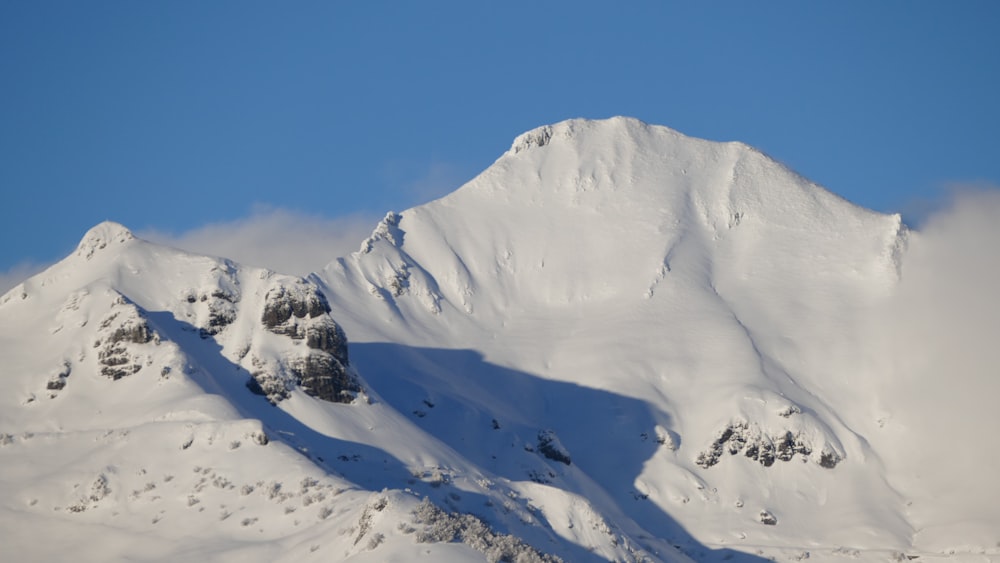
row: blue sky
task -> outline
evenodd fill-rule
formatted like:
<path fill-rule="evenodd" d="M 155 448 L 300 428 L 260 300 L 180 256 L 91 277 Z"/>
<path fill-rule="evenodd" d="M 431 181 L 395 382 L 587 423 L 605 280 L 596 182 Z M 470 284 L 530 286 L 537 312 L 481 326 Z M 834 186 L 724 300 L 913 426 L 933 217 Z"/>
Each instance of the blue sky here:
<path fill-rule="evenodd" d="M 294 239 L 305 224 L 319 240 L 353 237 L 387 210 L 401 210 L 447 193 L 492 163 L 521 131 L 568 118 L 628 115 L 708 139 L 746 141 L 853 202 L 882 211 L 901 211 L 914 217 L 949 184 L 1000 185 L 1000 3 L 892 1 L 784 2 L 519 2 L 10 2 L 0 3 L 0 269 L 9 280 L 69 253 L 87 228 L 108 218 L 171 241 L 227 237 L 236 245 L 240 229 L 259 228 Z"/>

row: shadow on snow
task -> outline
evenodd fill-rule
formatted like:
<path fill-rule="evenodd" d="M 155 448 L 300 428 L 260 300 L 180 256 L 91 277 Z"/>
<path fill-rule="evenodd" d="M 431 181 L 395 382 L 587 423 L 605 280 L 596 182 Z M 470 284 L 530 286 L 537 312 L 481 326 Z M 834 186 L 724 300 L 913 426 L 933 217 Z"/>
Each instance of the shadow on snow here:
<path fill-rule="evenodd" d="M 350 348 L 352 361 L 373 390 L 400 413 L 486 471 L 514 482 L 531 480 L 585 496 L 598 508 L 611 506 L 636 522 L 647 534 L 671 544 L 697 561 L 734 561 L 747 563 L 765 560 L 759 557 L 730 549 L 712 549 L 700 543 L 634 485 L 646 462 L 656 454 L 672 455 L 657 439 L 670 425 L 670 416 L 650 407 L 647 403 L 611 392 L 543 378 L 487 362 L 477 351 L 421 348 L 388 343 L 352 343 Z M 552 430 L 570 459 L 569 465 L 540 451 L 540 432 Z M 677 435 L 669 438 L 679 444 Z"/>
<path fill-rule="evenodd" d="M 386 343 L 354 343 L 349 346 L 352 360 L 376 399 L 380 399 L 488 473 L 514 482 L 531 480 L 598 499 L 593 503 L 604 508 L 609 502 L 654 537 L 670 543 L 697 561 L 760 562 L 760 557 L 728 549 L 714 550 L 700 543 L 669 516 L 633 488 L 645 462 L 658 450 L 655 426 L 669 427 L 667 414 L 652 411 L 645 403 L 609 392 L 546 379 L 488 363 L 475 351 L 418 348 Z M 523 534 L 482 513 L 492 500 L 485 496 L 456 488 L 450 481 L 427 482 L 414 475 L 409 465 L 379 448 L 322 434 L 248 389 L 249 372 L 223 355 L 221 346 L 212 338 L 201 338 L 197 329 L 166 312 L 145 312 L 162 336 L 180 343 L 185 350 L 198 350 L 190 378 L 208 392 L 222 395 L 246 418 L 261 420 L 270 438 L 298 451 L 327 472 L 339 475 L 367 490 L 406 489 L 448 508 L 481 515 L 500 532 Z M 533 534 L 525 539 L 544 552 L 558 544 L 558 551 L 572 561 L 601 560 L 584 547 L 561 540 L 541 513 L 534 512 L 548 536 Z M 552 430 L 572 460 L 567 464 L 544 456 L 539 447 L 539 431 Z M 357 408 L 345 405 L 329 405 L 333 408 Z"/>

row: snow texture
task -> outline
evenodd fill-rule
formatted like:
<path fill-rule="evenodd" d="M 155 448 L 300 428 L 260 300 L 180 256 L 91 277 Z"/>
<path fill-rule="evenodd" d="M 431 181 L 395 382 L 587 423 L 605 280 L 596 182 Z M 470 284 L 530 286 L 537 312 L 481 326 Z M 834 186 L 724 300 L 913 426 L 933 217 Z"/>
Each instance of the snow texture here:
<path fill-rule="evenodd" d="M 525 133 L 487 171 L 444 198 L 384 218 L 356 253 L 336 259 L 320 272 L 301 278 L 151 244 L 116 223 L 101 223 L 86 234 L 74 254 L 0 296 L 0 378 L 0 560 L 197 559 L 255 561 L 540 561 L 989 560 L 998 556 L 1000 513 L 978 499 L 1000 495 L 990 478 L 971 483 L 947 479 L 950 451 L 969 447 L 963 435 L 952 445 L 921 442 L 928 402 L 898 390 L 910 387 L 875 343 L 888 331 L 873 318 L 922 286 L 903 283 L 911 255 L 935 251 L 899 219 L 853 206 L 745 144 L 708 142 L 626 118 L 564 121 Z M 897 442 L 935 453 L 919 456 L 898 450 Z"/>

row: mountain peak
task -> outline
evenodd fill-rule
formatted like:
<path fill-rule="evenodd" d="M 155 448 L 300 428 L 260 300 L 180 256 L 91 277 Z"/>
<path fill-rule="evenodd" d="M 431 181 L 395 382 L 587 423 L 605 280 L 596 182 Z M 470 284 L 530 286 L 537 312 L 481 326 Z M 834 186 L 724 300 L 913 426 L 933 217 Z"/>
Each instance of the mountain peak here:
<path fill-rule="evenodd" d="M 544 146 L 555 140 L 564 139 L 613 136 L 622 134 L 629 135 L 634 135 L 642 131 L 649 130 L 652 126 L 636 118 L 619 116 L 602 119 L 593 119 L 577 118 L 535 128 L 517 136 L 513 142 L 508 154 L 517 154 L 530 149 Z M 681 134 L 667 127 L 659 126 L 655 128 L 681 136 Z"/>
<path fill-rule="evenodd" d="M 90 259 L 96 252 L 114 244 L 123 244 L 136 238 L 132 232 L 124 226 L 116 222 L 110 221 L 105 221 L 93 227 L 85 234 L 78 246 L 75 254 Z"/>

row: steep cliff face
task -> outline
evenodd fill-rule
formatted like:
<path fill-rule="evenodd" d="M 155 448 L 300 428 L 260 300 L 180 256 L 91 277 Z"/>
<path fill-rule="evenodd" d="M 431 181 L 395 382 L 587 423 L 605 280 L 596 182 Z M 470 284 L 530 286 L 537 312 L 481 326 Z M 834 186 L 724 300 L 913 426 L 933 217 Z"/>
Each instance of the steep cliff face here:
<path fill-rule="evenodd" d="M 286 379 L 266 371 L 253 371 L 252 390 L 264 394 L 273 403 L 285 398 L 291 385 L 299 386 L 306 394 L 326 401 L 350 403 L 362 389 L 355 374 L 349 371 L 347 338 L 342 329 L 329 315 L 330 309 L 326 299 L 316 286 L 303 280 L 276 281 L 264 294 L 261 323 L 268 332 L 287 337 L 295 344 L 305 343 L 306 349 L 284 356 Z"/>

